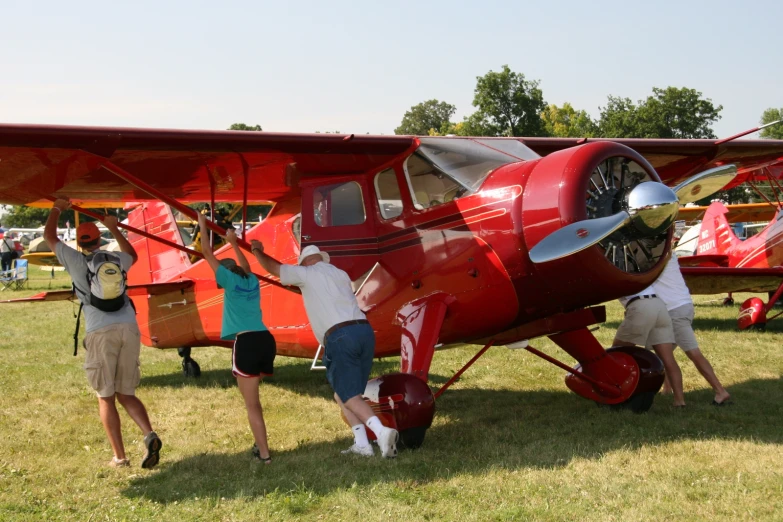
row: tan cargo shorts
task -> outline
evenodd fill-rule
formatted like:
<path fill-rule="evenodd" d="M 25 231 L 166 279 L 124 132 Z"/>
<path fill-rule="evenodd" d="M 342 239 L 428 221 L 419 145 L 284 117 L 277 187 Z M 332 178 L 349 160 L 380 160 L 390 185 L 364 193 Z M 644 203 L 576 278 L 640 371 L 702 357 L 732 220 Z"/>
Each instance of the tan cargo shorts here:
<path fill-rule="evenodd" d="M 699 347 L 692 325 L 693 318 L 695 313 L 693 304 L 686 304 L 669 311 L 673 326 L 675 342 L 683 351 L 688 351 L 700 348 Z"/>
<path fill-rule="evenodd" d="M 647 347 L 661 344 L 674 343 L 674 334 L 671 319 L 665 305 L 661 299 L 655 298 L 638 299 L 629 304 L 625 312 L 625 316 L 615 335 L 616 340 L 632 343 L 638 346 Z"/>
<path fill-rule="evenodd" d="M 84 366 L 89 384 L 96 392 L 99 397 L 108 398 L 117 393 L 125 395 L 134 395 L 140 381 L 140 333 L 136 323 L 118 323 L 90 332 L 85 336 L 84 343 L 86 354 Z"/>

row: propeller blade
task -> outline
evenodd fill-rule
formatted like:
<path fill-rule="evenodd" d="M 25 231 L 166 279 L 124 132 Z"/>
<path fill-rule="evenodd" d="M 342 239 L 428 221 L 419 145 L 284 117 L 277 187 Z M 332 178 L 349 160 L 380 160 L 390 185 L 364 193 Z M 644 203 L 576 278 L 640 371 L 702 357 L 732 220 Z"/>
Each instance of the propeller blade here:
<path fill-rule="evenodd" d="M 550 234 L 531 249 L 529 253 L 530 259 L 535 263 L 542 263 L 562 258 L 576 253 L 596 244 L 630 222 L 630 216 L 625 210 L 611 216 L 586 220 L 570 224 Z"/>
<path fill-rule="evenodd" d="M 734 179 L 737 173 L 737 167 L 732 164 L 717 167 L 707 170 L 695 175 L 673 188 L 681 206 L 691 202 L 707 197 L 719 191 Z"/>

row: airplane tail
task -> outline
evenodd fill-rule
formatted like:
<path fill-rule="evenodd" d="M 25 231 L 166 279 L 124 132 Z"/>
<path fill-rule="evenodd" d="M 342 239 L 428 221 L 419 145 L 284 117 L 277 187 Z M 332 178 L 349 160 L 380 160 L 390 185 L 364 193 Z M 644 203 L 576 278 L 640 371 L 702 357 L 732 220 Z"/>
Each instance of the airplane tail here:
<path fill-rule="evenodd" d="M 138 261 L 128 273 L 128 285 L 143 285 L 168 281 L 191 266 L 191 263 L 186 253 L 164 244 L 130 232 L 127 237 L 138 254 Z M 128 224 L 133 227 L 147 232 L 167 241 L 184 246 L 183 239 L 173 214 L 169 206 L 161 202 L 154 201 L 142 203 L 130 212 L 128 216 Z"/>
<path fill-rule="evenodd" d="M 695 255 L 724 255 L 741 241 L 734 233 L 725 216 L 728 210 L 723 203 L 716 201 L 709 206 L 703 218 L 700 231 L 697 245 Z"/>

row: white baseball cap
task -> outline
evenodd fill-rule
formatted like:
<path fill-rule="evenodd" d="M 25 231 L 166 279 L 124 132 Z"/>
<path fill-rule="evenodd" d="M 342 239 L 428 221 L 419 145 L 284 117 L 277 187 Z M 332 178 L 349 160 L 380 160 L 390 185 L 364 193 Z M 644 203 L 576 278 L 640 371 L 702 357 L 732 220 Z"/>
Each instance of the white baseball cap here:
<path fill-rule="evenodd" d="M 320 255 L 323 261 L 327 263 L 331 262 L 329 254 L 320 250 L 317 246 L 313 245 L 309 245 L 302 250 L 299 257 L 298 262 L 301 266 L 302 261 L 308 257 L 316 254 Z"/>

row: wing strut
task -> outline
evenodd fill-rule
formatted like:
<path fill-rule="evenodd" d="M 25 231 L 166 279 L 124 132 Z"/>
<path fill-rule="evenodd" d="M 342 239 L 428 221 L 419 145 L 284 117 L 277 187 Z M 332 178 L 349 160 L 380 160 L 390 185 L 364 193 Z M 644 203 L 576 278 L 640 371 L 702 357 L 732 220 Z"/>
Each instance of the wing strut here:
<path fill-rule="evenodd" d="M 131 185 L 161 201 L 168 204 L 194 220 L 198 221 L 198 215 L 196 211 L 159 191 L 150 185 L 139 179 L 128 172 L 99 156 L 95 156 L 99 161 L 102 167 L 113 174 Z M 149 238 L 163 243 L 169 246 L 174 246 L 174 244 L 140 231 L 137 229 L 120 224 L 122 227 Z M 207 228 L 221 235 L 225 235 L 226 230 L 217 225 L 211 220 L 206 221 Z M 255 275 L 267 283 L 281 288 L 288 289 L 278 281 L 263 276 Z M 243 239 L 238 239 L 236 243 L 248 252 L 252 251 L 250 245 Z M 103 220 L 97 214 L 83 212 L 99 220 Z M 191 251 L 177 244 L 175 248 L 180 250 Z M 79 210 L 74 206 L 74 210 Z M 201 253 L 197 254 L 202 257 Z"/>
<path fill-rule="evenodd" d="M 118 222 L 118 227 L 166 245 L 170 247 L 199 257 L 203 257 L 202 253 L 154 235 L 126 224 Z M 71 208 L 78 213 L 80 213 L 102 222 L 105 216 L 84 208 L 72 204 Z M 44 196 L 51 201 L 56 201 L 57 198 L 48 195 Z"/>

